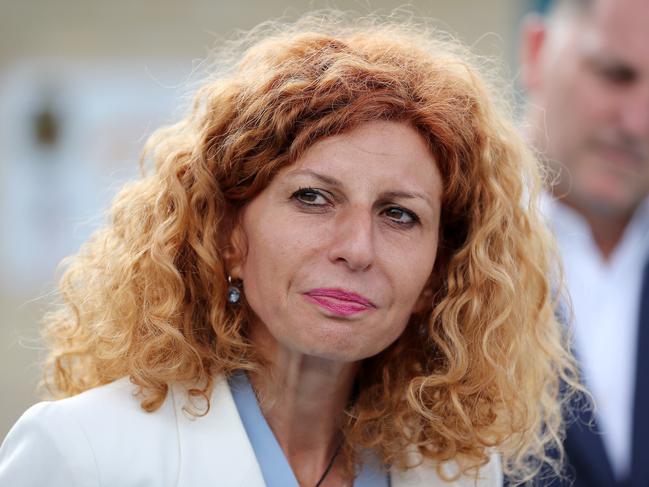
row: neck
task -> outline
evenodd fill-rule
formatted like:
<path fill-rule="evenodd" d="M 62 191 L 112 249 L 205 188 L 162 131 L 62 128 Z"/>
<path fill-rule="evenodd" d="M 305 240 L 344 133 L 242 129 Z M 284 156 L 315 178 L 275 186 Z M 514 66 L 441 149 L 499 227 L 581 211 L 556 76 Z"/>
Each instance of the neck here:
<path fill-rule="evenodd" d="M 630 218 L 623 221 L 604 222 L 587 218 L 595 242 L 604 260 L 608 260 L 620 242 Z"/>
<path fill-rule="evenodd" d="M 256 326 L 252 338 L 257 350 L 263 351 L 269 368 L 262 376 L 251 375 L 251 382 L 259 398 L 262 412 L 285 454 L 300 485 L 313 486 L 319 481 L 341 443 L 341 425 L 344 418 L 344 412 L 351 394 L 358 364 L 334 362 L 329 360 L 302 354 L 283 347 L 270 335 L 265 326 Z M 344 479 L 342 459 L 339 454 L 327 478 L 328 482 L 337 478 L 339 486 Z"/>
<path fill-rule="evenodd" d="M 620 213 L 612 214 L 600 212 L 590 211 L 572 203 L 568 200 L 562 200 L 562 202 L 576 211 L 585 219 L 589 226 L 595 243 L 605 261 L 609 259 L 621 241 L 625 231 L 633 215 L 633 211 L 626 213 Z"/>

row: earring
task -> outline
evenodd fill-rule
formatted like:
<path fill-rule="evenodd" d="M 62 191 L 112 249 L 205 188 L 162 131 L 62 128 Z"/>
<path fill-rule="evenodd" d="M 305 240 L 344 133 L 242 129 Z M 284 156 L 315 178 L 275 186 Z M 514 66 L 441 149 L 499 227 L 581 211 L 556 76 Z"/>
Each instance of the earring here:
<path fill-rule="evenodd" d="M 241 296 L 241 290 L 236 286 L 232 282 L 232 278 L 228 274 L 228 278 L 227 299 L 228 303 L 233 305 L 237 304 L 240 300 Z"/>

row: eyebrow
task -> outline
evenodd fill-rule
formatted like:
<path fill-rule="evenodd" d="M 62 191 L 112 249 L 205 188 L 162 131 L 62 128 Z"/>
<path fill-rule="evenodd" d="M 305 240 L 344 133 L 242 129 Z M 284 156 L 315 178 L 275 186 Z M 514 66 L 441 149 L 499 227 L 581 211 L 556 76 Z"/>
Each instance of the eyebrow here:
<path fill-rule="evenodd" d="M 309 169 L 302 169 L 289 172 L 287 176 L 292 177 L 302 175 L 312 176 L 323 183 L 339 189 L 344 186 L 341 181 L 333 177 L 325 175 Z M 392 190 L 394 191 L 388 191 L 381 194 L 382 198 L 390 199 L 391 198 L 418 199 L 423 199 L 431 208 L 435 208 L 429 196 L 422 192 L 412 191 Z"/>
<path fill-rule="evenodd" d="M 305 175 L 312 176 L 324 183 L 334 187 L 340 188 L 344 184 L 339 180 L 335 178 L 321 174 L 315 171 L 308 169 L 302 169 L 289 172 L 287 175 L 291 177 L 301 175 Z"/>

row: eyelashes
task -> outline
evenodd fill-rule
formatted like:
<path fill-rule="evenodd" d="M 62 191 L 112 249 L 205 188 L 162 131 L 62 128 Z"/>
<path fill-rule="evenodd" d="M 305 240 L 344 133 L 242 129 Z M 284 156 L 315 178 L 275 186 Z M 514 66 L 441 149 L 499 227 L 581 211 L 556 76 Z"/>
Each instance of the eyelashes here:
<path fill-rule="evenodd" d="M 330 199 L 333 199 L 330 194 L 328 199 L 321 191 L 313 188 L 302 187 L 295 192 L 294 192 L 291 198 L 296 200 L 301 203 L 305 204 L 309 206 L 322 206 L 330 204 Z"/>
<path fill-rule="evenodd" d="M 419 222 L 419 218 L 412 212 L 403 208 L 396 206 L 392 206 L 385 209 L 384 212 L 390 219 L 401 225 L 411 225 L 415 224 Z"/>
<path fill-rule="evenodd" d="M 326 191 L 310 187 L 301 187 L 291 195 L 291 200 L 295 201 L 299 206 L 308 210 L 322 213 L 326 211 L 335 204 L 333 195 Z M 420 223 L 419 217 L 412 211 L 397 205 L 386 205 L 380 213 L 388 219 L 390 223 L 401 228 L 408 228 Z"/>

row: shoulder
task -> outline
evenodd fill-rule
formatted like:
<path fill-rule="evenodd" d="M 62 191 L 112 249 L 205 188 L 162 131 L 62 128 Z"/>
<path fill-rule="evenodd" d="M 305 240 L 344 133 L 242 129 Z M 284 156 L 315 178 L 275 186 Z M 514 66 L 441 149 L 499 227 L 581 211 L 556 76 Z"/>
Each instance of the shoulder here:
<path fill-rule="evenodd" d="M 120 485 L 119 473 L 127 471 L 130 477 L 139 477 L 143 480 L 153 481 L 152 473 L 145 471 L 153 465 L 164 470 L 166 466 L 173 466 L 175 462 L 167 461 L 177 453 L 173 449 L 163 445 L 174 445 L 175 426 L 173 402 L 167 399 L 160 409 L 152 413 L 147 413 L 140 408 L 140 401 L 135 395 L 136 387 L 125 378 L 66 399 L 39 403 L 27 410 L 8 434 L 0 450 L 0 485 Z"/>
<path fill-rule="evenodd" d="M 450 483 L 443 480 L 439 475 L 437 471 L 436 464 L 428 461 L 424 461 L 414 468 L 403 471 L 400 471 L 393 475 L 392 482 L 393 487 L 501 487 L 503 484 L 503 476 L 500 456 L 493 452 L 488 463 L 479 469 L 475 475 L 468 475 L 462 476 Z M 453 463 L 448 463 L 444 465 L 444 471 L 450 476 L 452 476 L 456 467 Z"/>
<path fill-rule="evenodd" d="M 152 434 L 163 429 L 166 423 L 174 422 L 175 414 L 172 393 L 169 394 L 159 409 L 149 414 L 141 408 L 141 398 L 137 394 L 138 388 L 127 378 L 123 378 L 109 384 L 91 389 L 75 396 L 53 402 L 45 403 L 44 410 L 49 410 L 49 414 L 66 417 L 75 422 L 78 428 L 82 429 L 91 442 L 95 437 L 112 448 L 111 440 L 123 444 L 125 438 L 137 443 L 138 437 L 146 435 L 150 440 Z"/>
<path fill-rule="evenodd" d="M 51 407 L 52 403 L 47 402 L 37 404 L 25 412 L 7 435 L 0 449 L 0 485 L 17 485 L 35 487 L 42 485 L 61 487 L 68 485 L 97 486 L 99 482 L 95 460 L 85 435 L 67 416 L 60 415 L 56 409 Z"/>

